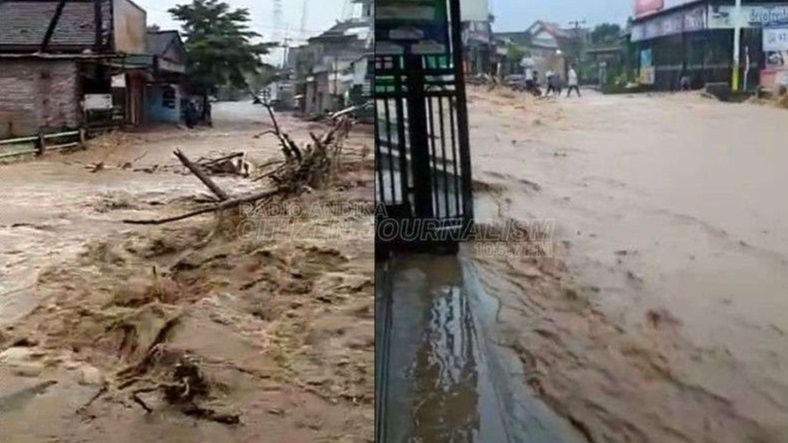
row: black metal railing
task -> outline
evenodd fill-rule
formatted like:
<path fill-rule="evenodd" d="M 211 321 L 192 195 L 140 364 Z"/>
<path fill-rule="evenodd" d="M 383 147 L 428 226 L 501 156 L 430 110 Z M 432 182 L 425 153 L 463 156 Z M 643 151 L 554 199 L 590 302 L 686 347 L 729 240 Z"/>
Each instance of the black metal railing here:
<path fill-rule="evenodd" d="M 374 61 L 376 118 L 375 132 L 376 142 L 376 199 L 384 210 L 377 220 L 379 224 L 387 219 L 429 222 L 412 224 L 411 229 L 421 229 L 420 236 L 408 231 L 408 235 L 383 238 L 378 231 L 377 242 L 407 247 L 417 247 L 431 243 L 456 243 L 463 240 L 473 221 L 470 156 L 467 123 L 467 112 L 461 54 L 460 26 L 449 26 L 452 37 L 443 54 L 424 55 L 408 53 L 397 55 L 376 54 Z M 459 13 L 456 0 L 450 0 L 447 5 L 452 13 L 448 19 Z"/>

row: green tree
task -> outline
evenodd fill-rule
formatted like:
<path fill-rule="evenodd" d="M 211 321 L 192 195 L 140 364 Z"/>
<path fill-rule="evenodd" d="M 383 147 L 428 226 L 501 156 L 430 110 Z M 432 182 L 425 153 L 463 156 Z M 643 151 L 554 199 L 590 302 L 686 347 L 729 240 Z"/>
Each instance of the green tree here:
<path fill-rule="evenodd" d="M 598 45 L 610 44 L 618 42 L 621 31 L 621 28 L 618 24 L 604 23 L 595 27 L 591 33 L 591 44 Z"/>
<path fill-rule="evenodd" d="M 179 5 L 168 10 L 171 15 L 182 24 L 188 58 L 188 72 L 191 84 L 207 93 L 215 93 L 219 86 L 227 85 L 239 88 L 247 88 L 246 78 L 259 73 L 263 65 L 261 58 L 274 45 L 254 42 L 262 36 L 249 29 L 250 18 L 248 9 L 242 8 L 231 10 L 229 4 L 216 0 L 195 0 L 190 4 Z"/>
<path fill-rule="evenodd" d="M 512 62 L 519 64 L 522 59 L 528 55 L 526 51 L 520 46 L 512 44 L 508 47 L 507 54 L 507 58 Z"/>

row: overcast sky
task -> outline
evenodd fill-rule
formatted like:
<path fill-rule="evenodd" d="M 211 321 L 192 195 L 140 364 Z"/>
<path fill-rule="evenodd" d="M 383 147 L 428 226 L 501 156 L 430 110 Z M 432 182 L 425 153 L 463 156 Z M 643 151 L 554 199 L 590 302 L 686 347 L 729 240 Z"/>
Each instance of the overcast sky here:
<path fill-rule="evenodd" d="M 525 29 L 538 19 L 552 21 L 568 27 L 570 21 L 585 20 L 589 26 L 605 22 L 612 22 L 623 24 L 632 13 L 634 0 L 489 0 L 491 12 L 496 16 L 495 31 L 520 31 Z M 284 25 L 290 38 L 297 40 L 317 34 L 334 24 L 336 20 L 347 17 L 353 13 L 349 0 L 308 0 L 306 31 L 306 36 L 299 35 L 303 0 L 282 0 Z M 234 7 L 244 7 L 250 9 L 253 29 L 264 36 L 265 40 L 281 40 L 286 30 L 275 26 L 272 18 L 273 0 L 225 0 Z M 179 27 L 165 10 L 177 4 L 190 2 L 186 0 L 134 0 L 148 11 L 148 24 L 157 24 L 164 29 L 171 29 Z M 667 7 L 690 0 L 666 0 Z"/>
<path fill-rule="evenodd" d="M 349 15 L 352 11 L 348 5 L 349 0 L 308 0 L 306 28 L 309 37 L 328 28 L 345 15 Z M 285 30 L 275 26 L 272 16 L 273 10 L 273 0 L 223 0 L 236 8 L 242 7 L 250 10 L 252 21 L 252 28 L 263 36 L 265 40 L 281 39 Z M 190 3 L 192 0 L 133 0 L 147 11 L 147 20 L 149 25 L 156 24 L 165 29 L 177 29 L 178 25 L 166 11 L 177 4 Z M 302 37 L 299 32 L 301 21 L 303 0 L 282 0 L 284 26 L 289 29 L 288 36 L 296 39 Z"/>
<path fill-rule="evenodd" d="M 612 22 L 624 25 L 634 9 L 634 0 L 489 0 L 491 11 L 496 17 L 495 31 L 522 31 L 534 22 L 539 19 L 555 22 L 564 26 L 569 26 L 570 21 L 585 20 L 588 25 L 593 25 L 605 22 Z M 690 0 L 666 0 L 666 7 L 685 2 Z"/>

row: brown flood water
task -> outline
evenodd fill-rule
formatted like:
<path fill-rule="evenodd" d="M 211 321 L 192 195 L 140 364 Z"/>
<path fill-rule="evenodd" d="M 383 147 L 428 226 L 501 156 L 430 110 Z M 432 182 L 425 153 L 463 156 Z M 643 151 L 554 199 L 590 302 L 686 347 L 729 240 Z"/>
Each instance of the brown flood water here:
<path fill-rule="evenodd" d="M 690 94 L 663 96 L 603 96 L 589 92 L 582 98 L 540 102 L 518 95 L 471 91 L 470 118 L 475 178 L 504 189 L 495 196 L 505 216 L 525 221 L 550 220 L 556 223 L 555 241 L 568 268 L 560 286 L 571 287 L 590 303 L 590 309 L 557 334 L 578 361 L 550 361 L 550 369 L 566 376 L 566 384 L 555 388 L 558 399 L 585 417 L 596 438 L 644 438 L 655 441 L 738 441 L 745 437 L 761 441 L 786 441 L 788 434 L 788 212 L 784 194 L 788 184 L 788 111 L 766 106 L 721 103 Z M 590 321 L 589 312 L 622 339 L 648 341 L 642 352 L 659 365 L 658 376 L 637 366 L 632 358 L 616 359 L 617 344 L 596 338 Z M 510 312 L 510 328 L 523 337 L 533 330 L 534 312 Z M 513 303 L 528 299 L 522 289 L 498 294 Z M 503 272 L 503 266 L 493 264 L 491 272 Z M 540 312 L 541 323 L 552 313 Z M 594 393 L 595 399 L 577 399 Z"/>

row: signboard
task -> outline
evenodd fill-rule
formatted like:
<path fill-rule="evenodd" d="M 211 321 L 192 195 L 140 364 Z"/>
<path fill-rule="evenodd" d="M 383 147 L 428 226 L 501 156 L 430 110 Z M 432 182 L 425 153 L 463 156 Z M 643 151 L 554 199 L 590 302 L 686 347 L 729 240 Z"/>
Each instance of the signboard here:
<path fill-rule="evenodd" d="M 784 85 L 783 81 L 783 76 L 788 70 L 788 25 L 783 26 L 763 28 L 763 47 L 766 69 L 776 71 L 775 77 L 775 83 L 779 85 Z"/>
<path fill-rule="evenodd" d="M 448 52 L 449 44 L 449 34 L 446 2 L 438 0 L 376 0 L 375 38 L 376 45 L 375 50 L 376 54 L 402 54 L 406 53 L 427 55 L 432 54 L 444 54 Z"/>
<path fill-rule="evenodd" d="M 634 8 L 634 12 L 635 18 L 643 17 L 644 16 L 660 11 L 664 8 L 664 0 L 635 0 Z"/>
<path fill-rule="evenodd" d="M 742 27 L 757 28 L 763 27 L 771 23 L 783 22 L 788 21 L 788 5 L 744 5 L 742 8 Z M 709 5 L 708 26 L 711 29 L 731 29 L 735 27 L 735 7 L 731 5 Z"/>
<path fill-rule="evenodd" d="M 703 6 L 667 14 L 663 16 L 645 20 L 632 26 L 631 33 L 631 41 L 635 42 L 645 40 L 671 35 L 679 34 L 683 32 L 692 32 L 706 29 L 707 22 L 706 17 L 707 9 Z"/>
<path fill-rule="evenodd" d="M 765 28 L 763 31 L 763 48 L 764 52 L 771 52 L 788 51 L 788 26 L 778 27 Z"/>
<path fill-rule="evenodd" d="M 126 86 L 126 78 L 125 74 L 116 74 L 118 75 L 113 75 L 111 78 L 111 87 L 114 88 L 125 88 Z"/>
<path fill-rule="evenodd" d="M 776 73 L 775 76 L 775 84 L 779 86 L 788 86 L 788 68 L 787 70 L 783 70 Z"/>
<path fill-rule="evenodd" d="M 113 107 L 111 94 L 85 94 L 84 98 L 85 106 L 85 110 L 111 110 Z"/>
<path fill-rule="evenodd" d="M 683 22 L 683 32 L 692 32 L 706 29 L 707 25 L 707 12 L 705 7 L 701 6 L 687 11 L 684 13 Z"/>
<path fill-rule="evenodd" d="M 766 69 L 761 71 L 760 80 L 760 85 L 767 88 L 777 89 L 781 86 L 785 86 L 788 87 L 788 68 L 784 69 Z"/>
<path fill-rule="evenodd" d="M 640 50 L 640 60 L 639 83 L 647 85 L 653 85 L 655 80 L 655 69 L 653 65 L 652 50 L 650 49 Z"/>
<path fill-rule="evenodd" d="M 462 21 L 489 21 L 489 9 L 488 0 L 461 0 L 460 5 L 461 17 Z"/>

